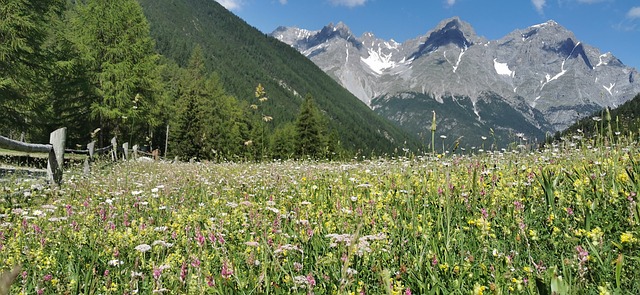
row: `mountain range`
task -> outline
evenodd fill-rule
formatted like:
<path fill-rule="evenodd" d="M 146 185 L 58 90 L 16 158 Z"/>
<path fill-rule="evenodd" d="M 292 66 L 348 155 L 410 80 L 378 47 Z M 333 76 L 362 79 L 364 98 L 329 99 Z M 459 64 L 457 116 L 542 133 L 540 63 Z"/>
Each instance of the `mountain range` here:
<path fill-rule="evenodd" d="M 640 83 L 637 69 L 626 66 L 611 53 L 605 53 L 580 41 L 573 33 L 554 21 L 550 21 L 514 31 L 497 40 L 489 40 L 476 34 L 471 25 L 456 17 L 444 20 L 426 34 L 402 43 L 378 38 L 373 33 L 366 33 L 357 38 L 345 23 L 331 24 L 317 31 L 291 27 L 278 27 L 271 35 L 298 50 L 375 111 L 427 141 L 433 111 L 437 113 L 438 133 L 456 139 L 468 145 L 479 145 L 489 137 L 496 143 L 507 143 L 519 138 L 540 140 L 549 134 L 563 130 L 580 118 L 606 107 L 615 107 L 629 100 L 640 92 Z"/>

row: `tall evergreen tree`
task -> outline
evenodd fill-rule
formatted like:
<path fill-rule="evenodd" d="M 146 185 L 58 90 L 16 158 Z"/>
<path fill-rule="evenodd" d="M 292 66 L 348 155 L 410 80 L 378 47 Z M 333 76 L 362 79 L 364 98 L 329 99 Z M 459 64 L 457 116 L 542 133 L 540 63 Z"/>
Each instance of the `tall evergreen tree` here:
<path fill-rule="evenodd" d="M 247 137 L 247 123 L 238 102 L 234 97 L 227 95 L 218 76 L 214 74 L 207 79 L 206 86 L 208 97 L 202 104 L 203 131 L 209 139 L 205 144 L 209 158 L 222 160 L 229 159 L 242 152 L 243 138 Z"/>
<path fill-rule="evenodd" d="M 43 45 L 44 50 L 52 60 L 46 80 L 42 84 L 46 92 L 37 100 L 38 106 L 35 111 L 37 115 L 34 119 L 36 125 L 34 129 L 39 132 L 41 137 L 39 141 L 48 140 L 49 132 L 61 127 L 67 127 L 67 143 L 71 146 L 75 144 L 86 144 L 91 138 L 91 131 L 99 126 L 90 118 L 90 111 L 91 101 L 95 94 L 92 87 L 89 73 L 89 63 L 82 56 L 80 51 L 72 41 L 74 37 L 74 33 L 68 25 L 68 13 L 62 13 L 53 17 L 49 25 L 48 36 L 46 41 Z"/>
<path fill-rule="evenodd" d="M 186 159 L 195 158 L 200 159 L 204 157 L 206 134 L 203 134 L 203 103 L 207 98 L 203 55 L 201 47 L 197 46 L 193 50 L 188 67 L 184 72 L 180 86 L 180 96 L 177 102 L 176 110 L 177 114 L 174 126 L 177 127 L 172 138 L 172 143 L 173 149 L 178 156 Z"/>
<path fill-rule="evenodd" d="M 59 11 L 63 6 L 64 2 L 60 0 L 0 0 L 0 114 L 0 133 L 25 131 L 33 116 L 32 111 L 34 107 L 31 98 L 33 93 L 43 91 L 39 89 L 34 89 L 47 74 L 47 66 L 49 62 L 41 47 L 46 37 L 47 29 L 47 24 L 52 14 Z"/>
<path fill-rule="evenodd" d="M 325 141 L 320 116 L 311 95 L 307 94 L 296 121 L 296 151 L 299 156 L 317 158 L 321 156 L 325 145 Z"/>
<path fill-rule="evenodd" d="M 229 159 L 242 152 L 243 139 L 247 136 L 247 125 L 240 107 L 236 99 L 226 94 L 217 75 L 205 76 L 204 58 L 201 46 L 195 46 L 189 64 L 181 84 L 180 97 L 177 103 L 176 134 L 173 145 L 178 155 L 184 158 L 211 159 L 216 159 L 220 160 Z"/>
<path fill-rule="evenodd" d="M 292 123 L 287 123 L 276 129 L 273 133 L 271 138 L 270 147 L 271 154 L 274 159 L 290 159 L 295 155 L 296 151 L 296 126 Z"/>
<path fill-rule="evenodd" d="M 138 2 L 134 0 L 87 0 L 76 2 L 71 24 L 77 35 L 75 42 L 82 52 L 85 59 L 89 61 L 93 85 L 96 89 L 97 95 L 91 105 L 91 114 L 101 122 L 103 130 L 118 135 L 140 134 L 152 125 L 148 114 L 158 90 L 158 56 L 154 50 L 154 42 L 149 33 L 149 25 Z"/>

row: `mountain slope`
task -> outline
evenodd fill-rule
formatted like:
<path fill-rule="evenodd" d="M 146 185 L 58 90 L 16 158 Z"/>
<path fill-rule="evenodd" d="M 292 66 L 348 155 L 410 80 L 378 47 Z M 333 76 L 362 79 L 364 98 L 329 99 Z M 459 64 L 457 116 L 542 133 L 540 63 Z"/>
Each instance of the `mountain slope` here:
<path fill-rule="evenodd" d="M 616 108 L 610 110 L 609 114 L 611 119 L 610 123 L 613 132 L 621 132 L 618 134 L 627 135 L 633 133 L 637 135 L 640 130 L 640 93 L 633 98 Z M 601 110 L 579 120 L 561 133 L 557 133 L 555 138 L 558 139 L 563 136 L 583 134 L 587 138 L 599 133 L 602 134 L 607 134 L 608 130 L 608 126 L 606 110 Z"/>
<path fill-rule="evenodd" d="M 477 130 L 477 126 L 482 126 L 482 136 L 487 136 L 491 129 L 504 131 L 504 135 L 522 133 L 540 139 L 547 133 L 562 130 L 584 115 L 608 106 L 618 106 L 640 92 L 637 70 L 625 66 L 610 53 L 601 54 L 599 50 L 580 42 L 572 33 L 553 21 L 514 31 L 501 39 L 491 41 L 477 35 L 471 25 L 455 17 L 443 21 L 426 34 L 400 44 L 392 40 L 388 41 L 377 38 L 369 32 L 359 37 L 354 36 L 344 24 L 331 24 L 319 31 L 308 31 L 295 28 L 278 28 L 271 35 L 299 50 L 372 108 L 403 126 L 412 124 L 399 118 L 422 116 L 430 118 L 432 110 L 444 114 L 457 124 L 444 124 L 444 133 L 456 132 L 460 129 Z M 404 104 L 397 101 L 416 94 L 429 97 L 440 104 L 433 104 L 423 113 L 403 117 L 403 111 L 392 107 Z M 497 103 L 504 113 L 517 112 L 518 116 L 507 121 L 497 120 L 490 115 L 495 111 L 479 101 L 489 101 Z M 447 105 L 468 98 L 473 110 L 471 115 L 460 106 Z M 412 125 L 409 130 L 425 129 L 424 125 Z M 471 141 L 476 145 L 481 139 L 478 133 Z M 421 99 L 421 104 L 429 104 L 427 100 Z"/>
<path fill-rule="evenodd" d="M 263 83 L 270 101 L 261 106 L 261 111 L 273 117 L 273 122 L 277 125 L 292 121 L 297 114 L 304 95 L 308 93 L 312 95 L 317 105 L 329 119 L 330 128 L 337 131 L 343 144 L 348 150 L 365 152 L 391 152 L 398 147 L 417 148 L 417 141 L 394 125 L 371 111 L 367 106 L 338 84 L 314 64 L 291 47 L 269 36 L 264 35 L 225 9 L 215 1 L 205 0 L 139 0 L 150 23 L 152 36 L 157 40 L 157 47 L 161 54 L 173 59 L 181 65 L 185 64 L 195 44 L 200 44 L 205 54 L 207 68 L 220 76 L 227 91 L 234 96 L 252 103 L 253 91 L 258 83 Z"/>

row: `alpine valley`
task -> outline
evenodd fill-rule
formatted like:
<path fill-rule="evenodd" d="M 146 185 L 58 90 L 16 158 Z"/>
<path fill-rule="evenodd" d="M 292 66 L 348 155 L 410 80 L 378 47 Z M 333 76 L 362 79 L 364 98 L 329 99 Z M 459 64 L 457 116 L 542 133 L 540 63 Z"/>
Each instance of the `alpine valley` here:
<path fill-rule="evenodd" d="M 279 26 L 271 35 L 297 49 L 374 110 L 428 142 L 433 110 L 437 115 L 437 134 L 449 139 L 450 145 L 457 138 L 463 147 L 484 145 L 485 140 L 499 145 L 523 140 L 540 141 L 547 135 L 565 129 L 579 119 L 605 107 L 616 107 L 640 93 L 640 83 L 637 70 L 626 66 L 611 53 L 602 53 L 597 49 L 578 40 L 571 31 L 552 21 L 513 31 L 499 40 L 489 40 L 477 35 L 471 25 L 455 17 L 443 21 L 425 35 L 402 43 L 377 38 L 370 32 L 356 38 L 345 24 L 329 25 L 318 31 Z"/>

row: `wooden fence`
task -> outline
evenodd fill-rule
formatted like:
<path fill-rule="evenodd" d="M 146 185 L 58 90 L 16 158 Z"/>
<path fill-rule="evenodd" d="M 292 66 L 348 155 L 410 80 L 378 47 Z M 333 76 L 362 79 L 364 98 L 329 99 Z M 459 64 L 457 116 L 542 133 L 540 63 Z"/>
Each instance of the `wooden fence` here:
<path fill-rule="evenodd" d="M 50 134 L 49 144 L 33 144 L 16 141 L 0 135 L 0 148 L 27 153 L 48 153 L 47 166 L 47 175 L 50 182 L 60 185 L 62 181 L 62 178 L 66 138 L 66 128 L 60 128 Z"/>
<path fill-rule="evenodd" d="M 85 174 L 89 174 L 93 160 L 95 155 L 110 153 L 112 161 L 116 161 L 120 160 L 118 153 L 121 150 L 122 160 L 129 160 L 129 152 L 131 151 L 135 160 L 140 154 L 151 156 L 155 159 L 158 159 L 158 153 L 154 151 L 154 153 L 147 153 L 140 151 L 138 145 L 134 145 L 130 151 L 129 147 L 129 143 L 124 143 L 119 150 L 116 137 L 112 138 L 110 146 L 97 149 L 95 148 L 96 140 L 87 144 L 87 150 L 65 149 L 66 139 L 66 128 L 61 128 L 51 133 L 49 144 L 40 144 L 26 143 L 10 139 L 0 135 L 0 148 L 25 153 L 44 153 L 48 154 L 47 163 L 47 178 L 50 183 L 58 185 L 62 184 L 62 178 L 65 153 L 70 154 L 82 154 L 87 155 L 84 164 L 84 170 Z"/>

